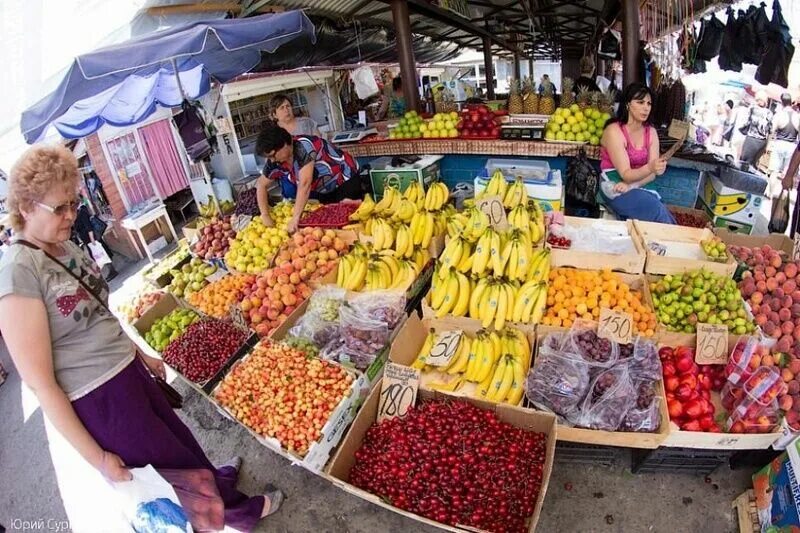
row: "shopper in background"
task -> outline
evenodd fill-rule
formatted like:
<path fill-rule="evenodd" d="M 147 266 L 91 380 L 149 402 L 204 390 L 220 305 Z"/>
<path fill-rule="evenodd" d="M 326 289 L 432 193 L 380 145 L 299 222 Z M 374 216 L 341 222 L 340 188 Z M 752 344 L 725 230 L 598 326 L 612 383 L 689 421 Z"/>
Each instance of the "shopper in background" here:
<path fill-rule="evenodd" d="M 675 219 L 663 203 L 655 190 L 649 189 L 650 184 L 666 171 L 666 161 L 660 158 L 658 134 L 649 121 L 653 98 L 652 91 L 645 85 L 633 82 L 623 91 L 622 100 L 616 117 L 609 120 L 604 130 L 601 141 L 601 160 L 600 167 L 604 172 L 600 189 L 606 203 L 622 219 L 633 219 L 671 224 L 675 224 Z"/>
<path fill-rule="evenodd" d="M 573 91 L 576 95 L 581 87 L 584 87 L 591 91 L 598 92 L 601 90 L 600 89 L 595 81 L 594 77 L 595 65 L 593 59 L 585 55 L 580 61 L 580 68 L 581 76 L 574 80 Z"/>
<path fill-rule="evenodd" d="M 404 96 L 402 78 L 398 76 L 392 80 L 392 94 L 389 99 L 388 104 L 388 118 L 394 118 L 403 117 L 406 111 L 406 101 Z"/>
<path fill-rule="evenodd" d="M 79 176 L 77 162 L 70 151 L 60 146 L 35 146 L 25 153 L 12 169 L 8 189 L 8 205 L 12 225 L 18 237 L 0 261 L 0 330 L 12 359 L 24 383 L 34 392 L 48 421 L 81 457 L 110 482 L 124 482 L 132 479 L 128 468 L 151 466 L 157 469 L 203 469 L 211 471 L 224 504 L 224 524 L 236 529 L 250 532 L 261 518 L 276 511 L 284 495 L 272 487 L 265 496 L 248 497 L 235 489 L 238 472 L 235 467 L 214 468 L 192 434 L 174 412 L 153 376 L 165 377 L 163 361 L 139 354 L 107 306 L 109 290 L 94 262 L 68 239 L 77 214 Z M 84 472 L 87 482 L 100 477 L 96 473 Z"/>
<path fill-rule="evenodd" d="M 771 190 L 766 191 L 774 198 L 778 196 L 782 189 L 781 182 L 789 161 L 796 149 L 800 131 L 800 115 L 793 109 L 791 95 L 784 93 L 781 97 L 781 105 L 775 113 L 772 124 L 775 135 L 770 145 L 769 178 Z"/>
<path fill-rule="evenodd" d="M 317 123 L 312 119 L 308 117 L 295 117 L 291 100 L 284 94 L 277 94 L 271 98 L 270 103 L 271 116 L 278 124 L 285 129 L 292 135 L 308 135 L 321 136 Z"/>
<path fill-rule="evenodd" d="M 755 96 L 756 105 L 750 107 L 750 110 L 746 121 L 740 130 L 745 136 L 740 157 L 740 161 L 748 163 L 753 167 L 758 167 L 758 162 L 766 148 L 768 138 L 771 132 L 773 115 L 772 111 L 767 107 L 768 101 L 768 97 L 764 91 L 758 91 Z"/>
<path fill-rule="evenodd" d="M 96 260 L 89 246 L 90 243 L 99 242 L 110 258 L 114 256 L 110 248 L 105 242 L 102 235 L 95 235 L 94 228 L 91 221 L 92 216 L 88 207 L 86 198 L 80 195 L 80 205 L 77 211 L 75 222 L 73 226 L 73 230 L 78 239 L 77 244 L 93 258 Z M 105 278 L 108 283 L 119 275 L 112 262 L 109 265 L 109 275 Z"/>
<path fill-rule="evenodd" d="M 541 95 L 544 94 L 546 89 L 552 92 L 554 95 L 556 91 L 554 83 L 551 81 L 548 74 L 544 74 L 541 78 L 539 87 L 537 92 Z"/>
<path fill-rule="evenodd" d="M 723 127 L 721 141 L 722 146 L 729 146 L 731 142 L 736 118 L 735 114 L 733 101 L 729 99 L 730 100 L 726 100 L 722 108 L 724 114 Z"/>

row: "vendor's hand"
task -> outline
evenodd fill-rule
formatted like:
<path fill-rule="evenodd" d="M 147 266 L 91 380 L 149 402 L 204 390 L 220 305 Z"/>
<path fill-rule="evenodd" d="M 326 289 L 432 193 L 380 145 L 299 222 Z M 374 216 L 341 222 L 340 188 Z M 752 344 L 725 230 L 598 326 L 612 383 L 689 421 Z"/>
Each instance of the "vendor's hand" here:
<path fill-rule="evenodd" d="M 287 228 L 287 232 L 289 233 L 293 233 L 298 230 L 299 220 L 294 217 L 293 217 L 288 221 Z"/>
<path fill-rule="evenodd" d="M 274 222 L 270 216 L 266 214 L 262 214 L 261 217 L 262 223 L 267 227 L 274 227 L 275 223 Z"/>
<path fill-rule="evenodd" d="M 123 482 L 132 480 L 132 475 L 129 470 L 125 465 L 122 459 L 117 455 L 107 451 L 103 451 L 101 456 L 100 463 L 97 468 L 106 479 L 113 482 Z"/>
<path fill-rule="evenodd" d="M 628 184 L 623 182 L 619 182 L 614 185 L 613 190 L 618 193 L 623 194 L 629 191 L 631 188 Z"/>
<path fill-rule="evenodd" d="M 667 163 L 664 159 L 659 159 L 649 162 L 649 170 L 656 175 L 661 175 L 665 172 Z"/>
<path fill-rule="evenodd" d="M 164 364 L 162 360 L 158 359 L 142 354 L 140 355 L 143 361 L 153 375 L 162 379 L 166 379 L 166 373 Z"/>

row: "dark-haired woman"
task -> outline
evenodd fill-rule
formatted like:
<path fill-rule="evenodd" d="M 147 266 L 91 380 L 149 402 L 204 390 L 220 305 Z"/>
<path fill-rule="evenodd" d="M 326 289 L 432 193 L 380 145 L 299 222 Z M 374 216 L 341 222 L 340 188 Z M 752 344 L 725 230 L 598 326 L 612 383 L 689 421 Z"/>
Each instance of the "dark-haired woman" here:
<path fill-rule="evenodd" d="M 302 135 L 293 137 L 285 129 L 274 123 L 269 123 L 264 126 L 256 141 L 256 153 L 268 159 L 257 182 L 257 199 L 262 220 L 266 226 L 273 226 L 274 222 L 270 216 L 268 202 L 268 189 L 272 182 L 279 180 L 283 197 L 295 199 L 292 218 L 288 222 L 287 231 L 292 232 L 296 231 L 308 199 L 316 199 L 324 203 L 341 201 L 346 198 L 361 198 L 361 193 L 357 163 L 352 156 L 320 137 Z"/>
<path fill-rule="evenodd" d="M 321 136 L 317 123 L 312 119 L 308 117 L 295 117 L 292 102 L 285 94 L 276 94 L 270 100 L 270 111 L 271 117 L 277 124 L 285 129 L 292 135 L 306 135 Z"/>
<path fill-rule="evenodd" d="M 643 84 L 633 83 L 624 89 L 617 115 L 606 124 L 601 141 L 601 168 L 604 172 L 601 193 L 609 206 L 622 220 L 633 219 L 671 224 L 676 220 L 662 202 L 659 195 L 652 187 L 652 182 L 666 171 L 666 161 L 660 158 L 658 137 L 655 128 L 648 123 L 653 99 L 652 91 Z"/>

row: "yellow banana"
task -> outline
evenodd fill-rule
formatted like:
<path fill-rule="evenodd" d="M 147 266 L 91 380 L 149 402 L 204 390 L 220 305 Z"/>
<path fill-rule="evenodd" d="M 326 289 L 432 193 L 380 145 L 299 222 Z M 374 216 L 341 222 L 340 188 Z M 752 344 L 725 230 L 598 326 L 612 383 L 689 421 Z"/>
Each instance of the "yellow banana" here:
<path fill-rule="evenodd" d="M 485 278 L 481 278 L 477 283 L 475 288 L 470 295 L 469 306 L 469 316 L 473 318 L 479 318 L 481 312 L 480 305 L 483 293 L 484 293 L 488 286 L 488 280 Z"/>
<path fill-rule="evenodd" d="M 496 330 L 502 330 L 505 324 L 508 308 L 508 304 L 507 293 L 503 284 L 496 285 L 498 289 L 497 304 L 497 308 L 494 317 L 494 325 Z"/>
<path fill-rule="evenodd" d="M 456 354 L 454 358 L 455 362 L 448 367 L 447 372 L 449 374 L 456 374 L 465 372 L 466 371 L 469 360 L 471 342 L 466 334 L 462 334 Z"/>
<path fill-rule="evenodd" d="M 454 272 L 451 271 L 446 284 L 445 296 L 440 307 L 437 310 L 435 317 L 440 318 L 450 312 L 453 308 L 458 300 L 459 281 L 456 277 Z"/>
<path fill-rule="evenodd" d="M 481 306 L 482 327 L 487 328 L 494 322 L 496 314 L 498 310 L 499 298 L 499 287 L 497 284 L 493 284 L 488 290 L 488 298 L 485 306 Z"/>
<path fill-rule="evenodd" d="M 364 199 L 355 211 L 349 216 L 349 220 L 354 221 L 362 221 L 367 219 L 372 213 L 375 208 L 375 203 L 369 193 L 367 193 L 364 198 Z"/>
<path fill-rule="evenodd" d="M 435 331 L 432 329 L 430 329 L 421 348 L 420 349 L 417 356 L 415 360 L 411 365 L 413 368 L 422 369 L 426 365 L 426 361 L 434 342 L 435 338 Z"/>
<path fill-rule="evenodd" d="M 543 286 L 540 291 L 536 301 L 534 305 L 531 317 L 528 323 L 536 324 L 540 323 L 545 311 L 547 296 L 547 288 Z"/>
<path fill-rule="evenodd" d="M 433 235 L 434 225 L 434 220 L 433 216 L 430 212 L 426 212 L 424 218 L 425 223 L 423 236 L 420 245 L 424 248 L 428 248 Z"/>
<path fill-rule="evenodd" d="M 506 402 L 512 405 L 519 405 L 520 402 L 524 393 L 525 373 L 523 366 L 518 360 L 512 359 L 510 363 L 512 370 L 512 383 L 507 393 Z"/>
<path fill-rule="evenodd" d="M 490 234 L 490 253 L 492 268 L 495 276 L 503 276 L 505 264 L 502 252 L 500 234 L 493 230 L 487 230 Z M 505 260 L 507 260 L 506 256 Z"/>
<path fill-rule="evenodd" d="M 470 299 L 470 282 L 465 274 L 457 271 L 453 273 L 458 280 L 458 298 L 456 303 L 452 309 L 452 315 L 459 317 L 465 316 L 467 312 Z"/>
<path fill-rule="evenodd" d="M 483 274 L 488 264 L 491 257 L 491 235 L 487 232 L 485 232 L 479 239 L 473 253 L 475 256 L 473 260 L 473 264 L 471 270 L 473 274 L 480 276 Z"/>

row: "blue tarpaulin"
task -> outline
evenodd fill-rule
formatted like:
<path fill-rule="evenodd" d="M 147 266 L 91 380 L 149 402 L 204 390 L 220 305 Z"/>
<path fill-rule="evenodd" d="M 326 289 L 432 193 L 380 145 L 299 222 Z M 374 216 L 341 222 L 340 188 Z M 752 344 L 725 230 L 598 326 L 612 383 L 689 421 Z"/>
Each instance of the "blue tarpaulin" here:
<path fill-rule="evenodd" d="M 280 46 L 302 36 L 315 40 L 315 27 L 301 10 L 241 19 L 216 20 L 177 26 L 94 51 L 77 57 L 56 90 L 23 112 L 21 120 L 21 131 L 29 145 L 39 140 L 51 124 L 66 138 L 78 138 L 91 134 L 105 124 L 125 126 L 140 122 L 154 112 L 158 105 L 169 107 L 178 106 L 184 98 L 195 99 L 207 92 L 213 79 L 223 84 L 255 67 L 260 63 L 262 51 L 272 53 Z M 176 67 L 180 78 L 180 89 L 175 72 Z"/>

